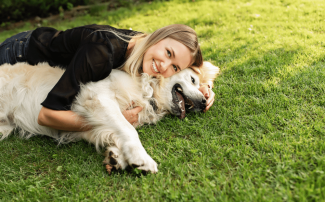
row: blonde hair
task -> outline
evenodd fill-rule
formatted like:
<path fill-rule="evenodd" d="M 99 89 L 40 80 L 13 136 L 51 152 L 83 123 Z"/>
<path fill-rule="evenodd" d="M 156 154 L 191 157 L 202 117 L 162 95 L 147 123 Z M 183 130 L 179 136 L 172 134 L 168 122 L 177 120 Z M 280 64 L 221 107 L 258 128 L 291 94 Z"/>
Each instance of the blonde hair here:
<path fill-rule="evenodd" d="M 202 66 L 203 60 L 196 32 L 188 26 L 180 24 L 174 24 L 159 29 L 152 33 L 147 35 L 143 34 L 133 37 L 131 37 L 135 39 L 136 43 L 131 53 L 123 65 L 121 69 L 130 74 L 134 78 L 138 76 L 142 73 L 142 67 L 144 55 L 149 48 L 165 38 L 170 38 L 175 40 L 179 42 L 188 47 L 192 54 L 192 60 L 190 64 L 196 66 Z"/>

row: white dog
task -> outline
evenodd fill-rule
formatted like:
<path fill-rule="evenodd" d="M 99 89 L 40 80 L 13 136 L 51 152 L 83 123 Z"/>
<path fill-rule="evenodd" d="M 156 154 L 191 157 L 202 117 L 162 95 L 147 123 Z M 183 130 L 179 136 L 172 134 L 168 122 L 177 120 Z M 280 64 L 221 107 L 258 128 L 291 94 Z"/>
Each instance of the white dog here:
<path fill-rule="evenodd" d="M 65 70 L 51 67 L 47 64 L 40 64 L 34 67 L 24 63 L 19 63 L 15 65 L 0 65 L 0 126 L 1 140 L 7 137 L 14 129 L 19 128 L 21 136 L 27 138 L 39 134 L 46 135 L 55 138 L 61 143 L 76 141 L 83 139 L 94 144 L 97 150 L 102 147 L 106 147 L 104 163 L 112 165 L 117 169 L 125 169 L 128 165 L 154 173 L 158 171 L 156 162 L 148 155 L 141 143 L 136 130 L 123 116 L 121 112 L 130 107 L 130 103 L 134 102 L 134 106 L 140 106 L 144 108 L 139 114 L 139 121 L 138 125 L 155 123 L 169 112 L 184 119 L 186 111 L 202 111 L 206 106 L 206 101 L 199 89 L 199 75 L 192 70 L 188 68 L 167 79 L 154 78 L 145 74 L 134 80 L 127 73 L 114 69 L 106 79 L 96 82 L 91 82 L 81 86 L 80 92 L 73 103 L 71 110 L 83 117 L 92 128 L 89 132 L 73 132 L 59 131 L 48 127 L 40 126 L 37 122 L 38 115 L 41 108 L 41 103 L 62 75 Z"/>

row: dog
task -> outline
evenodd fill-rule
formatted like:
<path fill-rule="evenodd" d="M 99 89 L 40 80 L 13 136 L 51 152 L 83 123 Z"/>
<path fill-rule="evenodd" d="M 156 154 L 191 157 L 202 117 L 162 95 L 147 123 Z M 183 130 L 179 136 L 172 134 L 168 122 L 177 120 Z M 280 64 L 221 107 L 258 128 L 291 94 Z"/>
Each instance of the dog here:
<path fill-rule="evenodd" d="M 60 143 L 66 143 L 74 141 L 85 140 L 95 145 L 97 152 L 106 147 L 104 163 L 117 169 L 124 169 L 128 166 L 135 167 L 141 170 L 154 173 L 158 172 L 157 164 L 147 153 L 141 143 L 135 127 L 145 124 L 154 124 L 168 113 L 174 114 L 180 118 L 184 118 L 187 112 L 198 112 L 206 109 L 206 100 L 199 90 L 200 82 L 200 70 L 196 68 L 188 68 L 168 78 L 154 77 L 144 74 L 135 79 L 121 70 L 112 70 L 111 74 L 104 80 L 82 84 L 80 90 L 71 107 L 72 111 L 85 119 L 92 129 L 85 132 L 75 132 L 61 131 L 39 125 L 37 121 L 39 112 L 42 106 L 40 104 L 60 78 L 65 71 L 60 68 L 54 68 L 45 63 L 32 66 L 25 63 L 18 63 L 14 65 L 5 64 L 0 67 L 0 126 L 1 140 L 9 136 L 17 128 L 21 137 L 28 138 L 39 134 L 49 136 L 56 139 Z M 131 125 L 122 115 L 122 111 L 135 106 L 140 106 L 144 108 L 138 115 L 138 124 Z"/>

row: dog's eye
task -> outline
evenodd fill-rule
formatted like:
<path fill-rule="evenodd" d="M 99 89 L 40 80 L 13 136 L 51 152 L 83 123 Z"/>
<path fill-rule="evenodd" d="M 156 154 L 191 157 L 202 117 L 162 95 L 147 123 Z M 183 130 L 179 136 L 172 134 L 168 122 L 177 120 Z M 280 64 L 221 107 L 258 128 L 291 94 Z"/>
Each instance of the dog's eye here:
<path fill-rule="evenodd" d="M 191 80 L 193 84 L 195 84 L 195 80 L 192 76 L 191 79 Z"/>

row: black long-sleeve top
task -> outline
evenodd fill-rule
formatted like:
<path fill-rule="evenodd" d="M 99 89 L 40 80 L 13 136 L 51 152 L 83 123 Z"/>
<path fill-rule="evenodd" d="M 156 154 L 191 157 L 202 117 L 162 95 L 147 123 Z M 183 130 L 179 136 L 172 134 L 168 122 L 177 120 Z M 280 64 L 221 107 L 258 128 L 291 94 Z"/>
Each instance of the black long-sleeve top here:
<path fill-rule="evenodd" d="M 63 31 L 59 31 L 55 29 L 44 27 L 34 30 L 30 39 L 27 55 L 27 62 L 32 65 L 42 62 L 47 62 L 52 66 L 59 66 L 66 70 L 58 82 L 49 93 L 43 103 L 41 103 L 44 107 L 56 110 L 70 110 L 73 101 L 80 89 L 80 83 L 86 83 L 92 81 L 98 81 L 107 77 L 113 69 L 117 68 L 125 62 L 125 57 L 128 45 L 128 42 L 124 41 L 111 32 L 104 30 L 109 30 L 126 35 L 133 36 L 139 33 L 134 31 L 121 29 L 117 29 L 107 25 L 88 25 Z"/>

